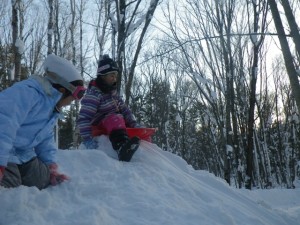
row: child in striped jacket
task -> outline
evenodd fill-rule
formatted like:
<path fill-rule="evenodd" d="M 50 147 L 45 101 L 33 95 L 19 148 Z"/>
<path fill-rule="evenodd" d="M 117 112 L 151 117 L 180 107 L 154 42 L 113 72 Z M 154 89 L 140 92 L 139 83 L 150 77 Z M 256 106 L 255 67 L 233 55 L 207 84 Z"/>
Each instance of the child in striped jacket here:
<path fill-rule="evenodd" d="M 113 147 L 117 152 L 120 161 L 130 161 L 132 156 L 139 146 L 140 141 L 138 137 L 129 138 L 126 130 L 126 126 L 131 128 L 139 126 L 134 116 L 123 100 L 118 94 L 116 90 L 117 86 L 118 68 L 116 64 L 108 55 L 104 55 L 102 59 L 99 61 L 96 79 L 91 81 L 84 97 L 81 102 L 81 107 L 77 122 L 77 126 L 84 144 L 87 149 L 93 149 L 97 148 L 97 142 L 93 137 L 93 129 L 101 130 L 103 134 L 108 135 Z"/>

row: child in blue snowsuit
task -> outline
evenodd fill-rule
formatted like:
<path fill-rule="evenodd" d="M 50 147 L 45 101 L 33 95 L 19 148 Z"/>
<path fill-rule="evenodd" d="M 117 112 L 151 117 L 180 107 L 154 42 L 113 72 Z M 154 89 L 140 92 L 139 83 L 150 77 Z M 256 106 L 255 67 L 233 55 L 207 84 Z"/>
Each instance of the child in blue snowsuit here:
<path fill-rule="evenodd" d="M 74 99 L 80 99 L 83 95 L 85 90 L 82 78 L 80 74 L 77 70 L 70 62 L 55 55 L 51 54 L 46 59 L 44 63 L 45 72 L 45 76 L 31 76 L 26 80 L 18 82 L 0 93 L 0 185 L 6 187 L 16 187 L 21 185 L 30 186 L 35 186 L 40 189 L 46 188 L 49 185 L 55 185 L 69 179 L 66 175 L 59 173 L 55 157 L 57 149 L 54 139 L 54 128 L 59 116 L 61 107 L 68 106 Z"/>

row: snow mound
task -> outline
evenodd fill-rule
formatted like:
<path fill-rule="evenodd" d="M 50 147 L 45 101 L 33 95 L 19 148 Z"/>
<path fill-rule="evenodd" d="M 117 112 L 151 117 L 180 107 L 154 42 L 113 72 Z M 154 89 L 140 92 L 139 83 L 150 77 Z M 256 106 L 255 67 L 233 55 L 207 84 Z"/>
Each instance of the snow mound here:
<path fill-rule="evenodd" d="M 69 175 L 71 180 L 58 186 L 39 191 L 38 189 L 21 186 L 13 189 L 0 188 L 1 209 L 0 214 L 0 225 L 109 225 L 221 225 L 242 225 L 294 225 L 299 224 L 300 216 L 292 216 L 287 212 L 274 208 L 264 201 L 254 200 L 257 196 L 253 192 L 231 188 L 225 181 L 205 171 L 196 171 L 181 158 L 168 152 L 163 151 L 154 144 L 143 141 L 139 149 L 133 157 L 131 162 L 119 162 L 116 155 L 106 135 L 97 138 L 100 145 L 99 149 L 93 150 L 75 150 L 71 151 L 63 150 L 58 151 L 58 163 L 61 171 Z M 300 207 L 293 209 L 300 213 Z"/>

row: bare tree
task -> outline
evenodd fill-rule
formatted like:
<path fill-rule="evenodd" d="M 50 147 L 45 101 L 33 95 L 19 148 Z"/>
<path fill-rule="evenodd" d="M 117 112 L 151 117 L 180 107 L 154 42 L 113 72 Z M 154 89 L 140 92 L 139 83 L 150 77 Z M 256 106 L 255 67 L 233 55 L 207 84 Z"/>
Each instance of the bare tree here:
<path fill-rule="evenodd" d="M 294 63 L 294 59 L 291 52 L 284 29 L 279 12 L 277 7 L 277 3 L 276 2 L 272 0 L 268 0 L 268 3 L 270 7 L 272 14 L 273 19 L 278 35 L 286 67 L 290 82 L 293 94 L 297 103 L 298 110 L 300 113 L 300 86 L 298 77 L 296 69 Z M 295 39 L 297 39 L 297 36 L 295 36 Z"/>
<path fill-rule="evenodd" d="M 52 45 L 53 47 L 52 43 L 54 28 L 54 23 L 53 25 L 54 18 L 52 17 L 54 17 L 53 13 L 54 1 L 56 0 L 48 0 L 49 10 L 48 28 L 47 39 L 48 37 L 48 47 L 47 54 L 51 54 L 53 52 Z"/>
<path fill-rule="evenodd" d="M 169 12 L 166 18 L 169 24 L 172 36 L 169 40 L 164 40 L 164 44 L 170 43 L 170 49 L 175 55 L 174 60 L 180 69 L 184 69 L 197 85 L 203 104 L 212 120 L 208 123 L 202 120 L 204 124 L 217 127 L 219 132 L 212 132 L 212 141 L 216 140 L 216 150 L 225 180 L 229 183 L 233 180 L 231 174 L 236 174 L 238 186 L 242 187 L 243 172 L 240 168 L 247 168 L 246 178 L 252 176 L 254 169 L 253 164 L 257 157 L 253 158 L 253 152 L 257 146 L 253 143 L 255 125 L 256 86 L 258 75 L 263 73 L 260 69 L 260 57 L 264 56 L 261 51 L 266 31 L 267 24 L 266 19 L 267 8 L 266 1 L 251 1 L 246 6 L 240 1 L 207 1 L 203 2 L 195 1 L 189 1 L 188 3 L 176 4 L 172 10 L 166 8 L 165 13 Z M 178 7 L 182 7 L 183 11 L 189 12 L 184 15 L 179 13 Z M 259 168 L 255 166 L 256 178 L 259 179 Z M 172 13 L 173 11 L 175 16 L 169 17 Z M 250 66 L 249 75 L 247 70 Z M 257 152 L 258 157 L 261 152 Z"/>
<path fill-rule="evenodd" d="M 256 94 L 256 84 L 258 77 L 258 66 L 260 49 L 262 45 L 264 39 L 264 35 L 257 35 L 257 33 L 264 33 L 266 28 L 267 5 L 266 1 L 252 1 L 253 22 L 252 27 L 253 25 L 253 31 L 249 26 L 249 33 L 252 33 L 251 37 L 251 41 L 253 45 L 253 56 L 250 80 L 250 88 L 249 105 L 248 124 L 246 156 L 246 161 L 247 165 L 246 174 L 245 186 L 247 189 L 251 189 L 253 178 L 253 163 L 254 141 L 254 127 L 255 117 L 254 119 L 255 114 Z"/>
<path fill-rule="evenodd" d="M 111 4 L 112 4 L 110 0 L 101 0 L 103 1 L 98 1 L 96 2 L 97 8 L 97 13 L 98 11 L 97 17 L 95 21 L 95 34 L 96 42 L 99 48 L 98 50 L 97 57 L 102 56 L 105 52 L 105 46 L 108 40 L 109 36 L 110 35 L 114 36 L 114 29 L 111 30 L 108 28 L 111 9 Z M 114 46 L 113 42 L 112 45 Z"/>
<path fill-rule="evenodd" d="M 119 71 L 121 78 L 124 78 L 125 86 L 125 101 L 128 105 L 130 97 L 132 83 L 133 81 L 134 73 L 139 55 L 141 51 L 142 45 L 147 31 L 153 17 L 153 15 L 159 2 L 159 0 L 150 1 L 148 8 L 144 14 L 142 10 L 145 6 L 145 2 L 141 1 L 143 0 L 132 1 L 128 3 L 124 0 L 115 0 L 116 10 L 116 21 L 111 13 L 111 18 L 113 30 L 113 34 L 116 33 L 117 35 L 117 42 L 115 47 L 116 51 L 115 57 L 117 62 L 119 66 Z M 140 27 L 142 27 L 140 32 L 135 42 L 137 43 L 135 49 L 130 52 L 133 56 L 133 59 L 129 58 L 127 52 L 130 51 L 126 48 L 127 38 L 138 31 Z M 122 79 L 118 79 L 118 90 L 120 90 L 121 86 Z M 128 64 L 130 65 L 130 69 L 126 69 Z"/>
<path fill-rule="evenodd" d="M 290 4 L 289 1 L 282 0 L 281 3 L 283 7 L 288 24 L 289 24 L 291 36 L 295 44 L 296 49 L 298 56 L 298 66 L 300 62 L 300 38 L 299 27 L 296 22 L 295 20 L 295 16 L 294 15 Z"/>
<path fill-rule="evenodd" d="M 12 27 L 12 42 L 13 46 L 14 62 L 14 69 L 15 79 L 16 81 L 20 81 L 21 79 L 21 54 L 20 50 L 21 38 L 22 34 L 21 31 L 21 27 L 24 26 L 20 24 L 20 15 L 22 4 L 22 0 L 15 0 L 17 1 L 12 0 L 12 21 L 11 19 Z"/>

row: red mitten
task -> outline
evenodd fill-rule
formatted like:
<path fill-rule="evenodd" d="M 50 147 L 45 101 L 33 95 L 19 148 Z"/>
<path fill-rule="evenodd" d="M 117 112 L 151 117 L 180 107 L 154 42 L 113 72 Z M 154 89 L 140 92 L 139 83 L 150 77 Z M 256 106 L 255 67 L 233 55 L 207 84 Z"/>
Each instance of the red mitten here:
<path fill-rule="evenodd" d="M 58 172 L 58 168 L 57 164 L 54 163 L 49 165 L 50 173 L 50 181 L 51 185 L 55 186 L 56 185 L 61 183 L 66 180 L 69 180 L 69 177 L 63 174 L 59 173 Z"/>
<path fill-rule="evenodd" d="M 5 167 L 4 166 L 0 166 L 0 183 L 4 175 Z"/>

